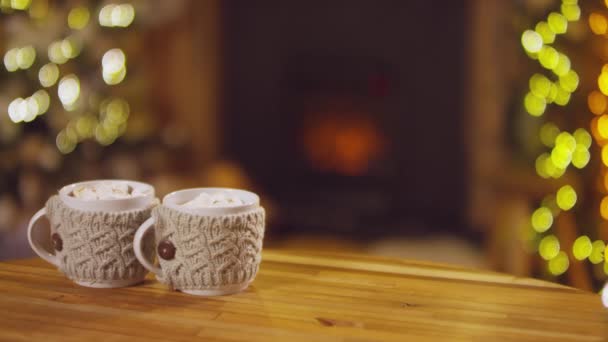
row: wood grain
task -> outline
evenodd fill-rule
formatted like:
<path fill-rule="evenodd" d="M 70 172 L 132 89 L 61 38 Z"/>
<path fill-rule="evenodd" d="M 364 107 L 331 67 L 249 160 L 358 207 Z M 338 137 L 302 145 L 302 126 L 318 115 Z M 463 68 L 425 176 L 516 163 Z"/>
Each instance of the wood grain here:
<path fill-rule="evenodd" d="M 89 289 L 73 284 L 49 265 L 38 258 L 0 263 L 0 341 L 81 341 L 92 340 L 115 341 L 340 341 L 471 341 L 608 341 L 608 310 L 602 308 L 599 295 L 543 281 L 427 263 L 355 255 L 265 250 L 259 275 L 251 287 L 242 293 L 230 296 L 206 298 L 196 297 L 169 290 L 149 277 L 143 285 L 119 289 Z"/>

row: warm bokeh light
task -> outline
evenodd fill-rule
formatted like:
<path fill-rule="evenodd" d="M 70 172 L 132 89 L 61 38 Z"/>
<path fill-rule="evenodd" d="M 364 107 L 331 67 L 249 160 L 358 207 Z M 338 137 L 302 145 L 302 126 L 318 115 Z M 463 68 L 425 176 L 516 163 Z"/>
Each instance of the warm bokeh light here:
<path fill-rule="evenodd" d="M 600 213 L 602 217 L 603 218 L 607 220 L 608 220 L 608 196 L 602 199 L 600 203 Z"/>
<path fill-rule="evenodd" d="M 540 139 L 543 144 L 548 147 L 554 147 L 556 138 L 560 132 L 559 128 L 554 123 L 548 122 L 542 125 L 540 129 Z"/>
<path fill-rule="evenodd" d="M 542 43 L 546 44 L 550 44 L 554 42 L 556 34 L 550 28 L 547 22 L 543 21 L 540 21 L 535 27 L 535 32 L 537 32 L 542 38 Z M 523 36 L 522 38 L 522 44 L 523 42 Z"/>
<path fill-rule="evenodd" d="M 62 45 L 62 41 L 55 41 L 50 44 L 48 48 L 48 57 L 50 61 L 56 64 L 63 64 L 67 62 L 68 58 L 64 54 L 61 45 Z"/>
<path fill-rule="evenodd" d="M 573 71 L 571 69 L 571 62 L 569 58 L 565 55 L 561 53 L 560 52 L 558 62 L 556 66 L 553 70 L 554 73 L 559 76 L 566 76 L 569 72 Z"/>
<path fill-rule="evenodd" d="M 576 203 L 577 199 L 577 195 L 574 189 L 569 185 L 563 185 L 558 191 L 556 197 L 556 202 L 559 208 L 566 211 L 572 209 Z"/>
<path fill-rule="evenodd" d="M 571 93 L 575 91 L 578 87 L 579 83 L 579 77 L 577 73 L 573 70 L 568 70 L 564 75 L 559 77 L 559 83 L 560 87 L 564 89 L 566 91 Z"/>
<path fill-rule="evenodd" d="M 81 6 L 71 9 L 68 15 L 67 21 L 70 28 L 76 30 L 80 30 L 84 28 L 88 24 L 90 17 L 90 13 L 88 8 Z"/>
<path fill-rule="evenodd" d="M 589 162 L 591 157 L 589 150 L 585 147 L 581 145 L 577 145 L 577 146 L 572 154 L 572 163 L 576 168 L 581 169 L 588 165 Z"/>
<path fill-rule="evenodd" d="M 592 249 L 592 243 L 589 237 L 584 235 L 577 238 L 574 243 L 572 249 L 573 255 L 576 259 L 580 261 L 586 259 L 591 255 Z"/>
<path fill-rule="evenodd" d="M 597 240 L 592 243 L 592 251 L 588 258 L 590 262 L 594 264 L 598 264 L 604 261 L 604 257 L 606 245 L 603 240 Z"/>
<path fill-rule="evenodd" d="M 39 81 L 42 86 L 47 88 L 53 86 L 57 81 L 59 77 L 59 69 L 56 64 L 52 63 L 48 63 L 41 67 L 38 75 Z"/>
<path fill-rule="evenodd" d="M 576 21 L 580 19 L 581 11 L 580 7 L 575 3 L 562 3 L 561 8 L 561 12 L 568 21 Z"/>
<path fill-rule="evenodd" d="M 589 94 L 587 99 L 589 110 L 594 114 L 599 115 L 603 114 L 606 110 L 608 103 L 607 98 L 600 91 L 594 90 Z"/>
<path fill-rule="evenodd" d="M 543 45 L 543 39 L 540 34 L 534 31 L 530 30 L 526 30 L 522 35 L 521 40 L 522 45 L 526 51 L 532 53 L 536 53 L 540 52 Z"/>
<path fill-rule="evenodd" d="M 590 134 L 586 129 L 582 128 L 577 128 L 573 134 L 577 147 L 580 145 L 581 146 L 586 148 L 587 149 L 591 147 L 592 142 L 592 138 Z"/>
<path fill-rule="evenodd" d="M 546 103 L 545 99 L 537 96 L 530 92 L 524 97 L 524 106 L 526 110 L 530 115 L 535 116 L 541 116 L 544 112 L 546 107 Z"/>
<path fill-rule="evenodd" d="M 557 86 L 557 93 L 554 100 L 554 103 L 558 105 L 563 106 L 567 105 L 570 99 L 571 93 L 559 86 Z"/>
<path fill-rule="evenodd" d="M 102 75 L 105 82 L 109 85 L 114 85 L 120 83 L 125 78 L 126 74 L 126 57 L 124 53 L 121 49 L 116 48 L 109 50 L 103 55 L 102 60 Z"/>
<path fill-rule="evenodd" d="M 17 48 L 12 48 L 14 49 L 9 49 L 5 54 L 3 59 L 5 67 L 7 71 L 12 72 L 16 71 L 20 68 L 17 62 L 17 53 L 19 49 Z"/>
<path fill-rule="evenodd" d="M 58 96 L 64 107 L 73 105 L 79 97 L 80 93 L 80 83 L 78 77 L 72 74 L 67 76 L 63 77 L 59 83 L 58 90 Z"/>
<path fill-rule="evenodd" d="M 557 256 L 560 251 L 560 245 L 559 241 L 556 236 L 552 235 L 548 235 L 543 238 L 540 242 L 538 248 L 540 256 L 547 261 L 552 259 Z"/>
<path fill-rule="evenodd" d="M 544 98 L 548 97 L 551 89 L 552 82 L 548 78 L 543 75 L 536 73 L 530 78 L 529 83 L 529 87 L 531 92 L 536 96 L 540 98 Z"/>
<path fill-rule="evenodd" d="M 540 207 L 533 212 L 531 219 L 533 229 L 539 233 L 545 232 L 550 228 L 553 223 L 553 216 L 549 208 L 544 207 Z"/>
<path fill-rule="evenodd" d="M 555 276 L 561 275 L 567 271 L 569 267 L 569 260 L 567 255 L 564 251 L 560 251 L 556 256 L 549 261 L 548 265 L 548 269 L 551 274 Z"/>
<path fill-rule="evenodd" d="M 29 8 L 31 4 L 32 0 L 10 0 L 10 7 L 16 10 L 25 10 Z"/>
<path fill-rule="evenodd" d="M 108 4 L 101 9 L 99 13 L 99 25 L 107 27 L 128 27 L 133 21 L 135 16 L 135 12 L 134 7 L 130 4 Z"/>
<path fill-rule="evenodd" d="M 601 156 L 603 164 L 606 166 L 608 166 L 608 145 L 604 145 L 602 148 L 601 152 Z M 608 220 L 608 215 L 607 218 Z"/>
<path fill-rule="evenodd" d="M 542 46 L 539 52 L 539 60 L 541 65 L 545 68 L 550 70 L 554 69 L 557 65 L 559 61 L 559 54 L 557 50 L 550 46 Z"/>
<path fill-rule="evenodd" d="M 606 33 L 608 29 L 608 20 L 601 14 L 593 12 L 589 17 L 589 26 L 593 33 L 600 35 L 606 34 Z"/>
<path fill-rule="evenodd" d="M 29 45 L 19 49 L 17 52 L 16 59 L 19 68 L 24 70 L 29 68 L 34 62 L 36 58 L 36 52 L 33 46 Z"/>
<path fill-rule="evenodd" d="M 562 34 L 566 32 L 568 27 L 568 22 L 566 18 L 562 14 L 555 12 L 553 12 L 549 14 L 547 22 L 551 30 L 557 34 Z"/>
<path fill-rule="evenodd" d="M 562 144 L 563 145 L 557 145 L 552 149 L 551 154 L 551 160 L 557 168 L 565 169 L 570 164 L 572 156 L 572 152 L 567 146 Z"/>

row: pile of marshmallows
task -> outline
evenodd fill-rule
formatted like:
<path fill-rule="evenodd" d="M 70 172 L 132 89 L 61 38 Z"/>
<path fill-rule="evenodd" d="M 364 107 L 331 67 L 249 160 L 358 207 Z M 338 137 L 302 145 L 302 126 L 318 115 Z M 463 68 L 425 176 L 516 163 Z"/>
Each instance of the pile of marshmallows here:
<path fill-rule="evenodd" d="M 101 182 L 93 184 L 80 186 L 73 190 L 72 195 L 77 198 L 84 200 L 102 200 L 123 199 L 135 197 L 143 195 L 136 190 L 124 183 L 114 182 Z M 240 198 L 225 192 L 219 192 L 214 194 L 202 193 L 195 198 L 183 204 L 184 207 L 192 208 L 215 207 L 225 207 L 236 206 L 244 204 Z"/>

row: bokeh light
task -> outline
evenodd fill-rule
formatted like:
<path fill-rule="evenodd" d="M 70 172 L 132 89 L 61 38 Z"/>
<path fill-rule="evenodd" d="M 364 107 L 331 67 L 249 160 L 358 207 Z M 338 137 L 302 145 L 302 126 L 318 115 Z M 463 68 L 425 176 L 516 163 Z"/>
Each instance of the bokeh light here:
<path fill-rule="evenodd" d="M 568 70 L 564 75 L 559 77 L 559 81 L 560 87 L 564 89 L 566 91 L 571 93 L 575 91 L 577 88 L 579 84 L 579 77 L 577 73 L 573 70 Z"/>
<path fill-rule="evenodd" d="M 556 197 L 556 202 L 559 208 L 566 211 L 572 209 L 576 203 L 577 199 L 577 195 L 574 189 L 569 185 L 563 185 L 558 191 Z"/>
<path fill-rule="evenodd" d="M 529 87 L 531 92 L 536 96 L 540 98 L 544 98 L 548 97 L 551 87 L 552 82 L 548 78 L 543 75 L 536 73 L 530 78 L 529 83 Z"/>
<path fill-rule="evenodd" d="M 68 26 L 72 29 L 76 30 L 80 30 L 84 28 L 88 24 L 90 17 L 90 13 L 87 7 L 80 6 L 74 8 L 70 10 L 67 20 L 68 22 Z"/>
<path fill-rule="evenodd" d="M 553 223 L 553 216 L 549 208 L 545 207 L 540 207 L 533 212 L 531 219 L 532 226 L 534 230 L 540 233 L 544 232 L 550 228 Z"/>
<path fill-rule="evenodd" d="M 116 48 L 109 50 L 103 55 L 102 60 L 102 75 L 105 82 L 110 85 L 114 85 L 119 83 L 125 78 L 126 74 L 126 57 L 124 53 L 121 49 Z"/>
<path fill-rule="evenodd" d="M 78 77 L 72 74 L 67 76 L 63 77 L 59 83 L 58 90 L 58 96 L 60 100 L 64 106 L 70 106 L 74 104 L 78 98 L 80 94 L 80 83 Z"/>
<path fill-rule="evenodd" d="M 575 140 L 577 147 L 580 146 L 587 148 L 587 149 L 591 147 L 592 142 L 592 138 L 590 134 L 587 130 L 583 128 L 578 128 L 573 134 L 573 136 Z"/>
<path fill-rule="evenodd" d="M 588 258 L 590 262 L 594 264 L 598 264 L 604 261 L 604 255 L 606 246 L 604 242 L 601 240 L 597 240 L 592 243 L 592 249 L 591 253 Z"/>
<path fill-rule="evenodd" d="M 14 49 L 10 49 L 5 53 L 4 58 L 4 64 L 7 71 L 12 72 L 16 71 L 20 68 L 17 62 L 17 53 L 19 49 L 17 48 L 12 48 Z"/>
<path fill-rule="evenodd" d="M 555 257 L 550 260 L 549 259 L 548 268 L 550 273 L 555 276 L 561 275 L 567 271 L 569 267 L 569 260 L 567 255 L 564 251 L 560 251 Z"/>
<path fill-rule="evenodd" d="M 524 101 L 524 106 L 526 110 L 530 115 L 535 116 L 541 116 L 544 112 L 546 107 L 546 103 L 545 99 L 537 96 L 530 92 L 525 95 Z"/>
<path fill-rule="evenodd" d="M 566 32 L 568 27 L 568 22 L 566 18 L 562 14 L 555 12 L 553 12 L 549 14 L 548 19 L 547 21 L 551 30 L 557 34 L 562 34 Z"/>
<path fill-rule="evenodd" d="M 40 83 L 43 87 L 50 87 L 54 85 L 57 81 L 59 77 L 59 69 L 57 65 L 53 63 L 48 63 L 41 67 L 38 75 Z"/>
<path fill-rule="evenodd" d="M 576 259 L 580 261 L 586 259 L 591 255 L 592 249 L 592 243 L 589 237 L 584 235 L 577 238 L 574 243 L 572 249 L 573 255 Z"/>
<path fill-rule="evenodd" d="M 522 35 L 521 40 L 522 45 L 526 51 L 532 53 L 536 53 L 540 52 L 543 45 L 543 39 L 540 34 L 534 31 L 530 30 L 526 30 Z"/>
<path fill-rule="evenodd" d="M 588 106 L 590 110 L 593 114 L 600 115 L 605 112 L 608 105 L 608 102 L 606 98 L 600 91 L 594 90 L 588 96 Z"/>
<path fill-rule="evenodd" d="M 563 106 L 567 105 L 570 99 L 571 93 L 559 86 L 557 86 L 557 93 L 553 102 L 558 105 Z"/>
<path fill-rule="evenodd" d="M 548 122 L 542 125 L 540 129 L 540 139 L 543 144 L 548 147 L 554 147 L 556 138 L 560 132 L 559 128 L 554 123 Z"/>
<path fill-rule="evenodd" d="M 589 151 L 586 147 L 579 145 L 577 145 L 577 146 L 572 154 L 572 163 L 576 168 L 581 169 L 585 167 L 589 163 L 591 156 Z"/>
<path fill-rule="evenodd" d="M 546 260 L 550 260 L 554 258 L 560 251 L 560 245 L 559 241 L 556 236 L 552 235 L 545 236 L 540 242 L 538 249 L 541 257 Z"/>
<path fill-rule="evenodd" d="M 608 166 L 608 145 L 606 145 L 602 147 L 601 153 L 602 161 L 604 165 Z"/>
<path fill-rule="evenodd" d="M 602 217 L 603 218 L 607 220 L 608 220 L 608 196 L 602 199 L 600 203 L 600 213 Z"/>
<path fill-rule="evenodd" d="M 580 7 L 575 3 L 569 4 L 571 3 L 562 3 L 561 8 L 561 12 L 568 21 L 576 21 L 580 19 L 581 11 Z"/>
<path fill-rule="evenodd" d="M 539 59 L 540 63 L 544 68 L 549 69 L 554 69 L 557 65 L 559 61 L 559 53 L 553 47 L 549 46 L 542 46 L 539 52 Z"/>
<path fill-rule="evenodd" d="M 135 12 L 134 7 L 130 4 L 110 4 L 103 6 L 99 13 L 99 25 L 106 27 L 128 27 L 133 21 L 135 16 Z"/>
<path fill-rule="evenodd" d="M 558 62 L 556 66 L 553 70 L 554 73 L 559 76 L 564 76 L 571 72 L 571 62 L 569 58 L 565 55 L 561 53 L 560 52 Z"/>
<path fill-rule="evenodd" d="M 62 41 L 55 41 L 50 44 L 48 48 L 48 57 L 50 61 L 56 64 L 63 64 L 67 62 L 69 58 L 65 56 L 62 49 L 61 44 L 62 46 Z"/>
<path fill-rule="evenodd" d="M 542 38 L 542 43 L 546 44 L 550 44 L 554 42 L 556 34 L 552 31 L 547 22 L 543 21 L 540 21 L 535 27 L 535 32 L 537 32 Z M 522 44 L 523 42 L 523 36 L 522 38 Z"/>
<path fill-rule="evenodd" d="M 551 161 L 557 168 L 564 169 L 570 164 L 572 156 L 572 152 L 566 145 L 560 144 L 554 147 L 551 152 Z"/>
<path fill-rule="evenodd" d="M 11 5 L 11 9 L 12 8 L 16 10 L 25 10 L 29 8 L 31 4 L 31 0 L 10 0 Z"/>
<path fill-rule="evenodd" d="M 36 58 L 36 52 L 33 46 L 29 45 L 18 49 L 16 57 L 17 64 L 19 68 L 24 70 L 29 68 L 34 62 Z"/>
<path fill-rule="evenodd" d="M 593 33 L 600 35 L 606 34 L 606 33 L 608 29 L 608 22 L 606 18 L 601 14 L 593 12 L 589 17 L 589 26 Z"/>

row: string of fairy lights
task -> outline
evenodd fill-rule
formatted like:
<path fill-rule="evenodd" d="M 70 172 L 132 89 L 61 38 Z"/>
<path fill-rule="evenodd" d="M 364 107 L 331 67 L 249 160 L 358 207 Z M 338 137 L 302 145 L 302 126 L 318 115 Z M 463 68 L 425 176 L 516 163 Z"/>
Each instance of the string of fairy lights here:
<path fill-rule="evenodd" d="M 542 116 L 549 105 L 566 106 L 579 85 L 579 76 L 572 66 L 569 57 L 552 46 L 558 36 L 568 32 L 568 23 L 580 20 L 581 10 L 576 0 L 562 0 L 559 12 L 551 12 L 545 21 L 539 22 L 534 29 L 523 32 L 521 42 L 526 53 L 532 59 L 538 61 L 543 68 L 552 73 L 548 76 L 536 72 L 529 80 L 529 90 L 523 99 L 526 112 L 535 117 Z M 570 258 L 565 248 L 571 247 L 571 256 L 578 261 L 588 260 L 595 265 L 604 262 L 604 272 L 608 275 L 608 250 L 604 241 L 600 240 L 593 241 L 587 234 L 577 237 L 572 246 L 562 246 L 557 236 L 551 233 L 550 229 L 561 212 L 572 210 L 577 202 L 577 190 L 571 185 L 567 184 L 560 187 L 555 194 L 548 195 L 531 215 L 531 224 L 534 231 L 542 236 L 538 245 L 539 255 L 547 261 L 548 271 L 555 276 L 565 273 L 570 265 Z M 587 166 L 591 157 L 589 150 L 593 141 L 592 135 L 585 128 L 579 128 L 572 132 L 562 131 L 554 122 L 546 122 L 540 128 L 540 140 L 549 150 L 536 158 L 535 167 L 538 175 L 545 179 L 562 177 L 570 165 L 580 170 Z M 591 130 L 596 142 L 602 147 L 602 158 L 604 165 L 608 165 L 608 117 L 605 113 L 608 106 L 608 64 L 603 68 L 598 81 L 599 91 L 593 91 L 588 97 L 589 110 L 596 115 L 591 124 Z M 608 29 L 608 20 L 604 17 L 599 18 L 596 12 L 589 16 L 590 29 L 597 34 L 605 34 Z M 600 212 L 603 219 L 608 219 L 608 196 L 602 203 Z"/>
<path fill-rule="evenodd" d="M 125 132 L 130 109 L 129 105 L 123 98 L 109 97 L 95 103 L 89 100 L 87 94 L 82 95 L 82 88 L 90 90 L 92 86 L 81 83 L 81 78 L 62 66 L 72 60 L 78 58 L 86 44 L 87 36 L 84 31 L 91 23 L 92 14 L 87 7 L 78 6 L 70 9 L 67 18 L 67 25 L 71 32 L 67 37 L 51 42 L 45 52 L 36 50 L 35 46 L 29 45 L 12 47 L 4 55 L 3 62 L 7 71 L 13 73 L 26 72 L 31 68 L 41 65 L 37 72 L 40 89 L 28 96 L 14 98 L 7 107 L 8 116 L 14 124 L 27 123 L 48 112 L 52 102 L 52 87 L 56 87 L 57 98 L 70 119 L 65 127 L 57 133 L 56 144 L 59 151 L 65 154 L 72 152 L 80 141 L 92 138 L 102 145 L 109 145 Z M 112 48 L 105 52 L 101 60 L 101 77 L 106 85 L 111 86 L 117 85 L 125 79 L 127 72 L 126 55 L 121 48 Z M 107 4 L 99 9 L 97 18 L 100 26 L 110 28 L 125 28 L 130 26 L 135 17 L 135 8 L 130 4 Z M 34 0 L 0 0 L 0 10 L 5 13 L 27 12 L 31 18 L 36 19 L 48 12 L 48 3 Z"/>

